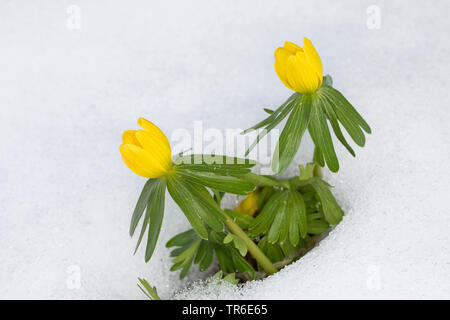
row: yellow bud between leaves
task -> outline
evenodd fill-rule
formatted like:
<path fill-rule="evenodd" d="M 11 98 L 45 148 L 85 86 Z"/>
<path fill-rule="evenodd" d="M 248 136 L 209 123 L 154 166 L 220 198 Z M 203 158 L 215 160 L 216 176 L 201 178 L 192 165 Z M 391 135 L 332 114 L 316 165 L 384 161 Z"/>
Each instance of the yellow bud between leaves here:
<path fill-rule="evenodd" d="M 159 178 L 166 175 L 172 171 L 172 159 L 169 141 L 162 131 L 155 125 L 151 122 L 143 118 L 138 118 L 138 125 L 144 130 L 128 130 L 123 133 L 122 138 L 122 143 L 119 148 L 123 161 L 132 171 L 141 176 L 148 178 Z"/>
<path fill-rule="evenodd" d="M 302 48 L 295 44 L 288 41 L 285 42 L 284 46 L 276 49 L 275 54 L 275 70 L 281 81 L 291 90 L 301 93 L 313 93 L 321 86 L 323 78 L 323 69 L 320 57 L 310 40 L 309 41 L 305 36 Z"/>
<path fill-rule="evenodd" d="M 257 206 L 259 193 L 260 192 L 254 191 L 250 193 L 249 193 L 245 199 L 241 201 L 241 202 L 236 209 L 236 211 L 246 214 L 250 216 L 254 216 L 254 215 L 258 209 L 258 204 Z"/>

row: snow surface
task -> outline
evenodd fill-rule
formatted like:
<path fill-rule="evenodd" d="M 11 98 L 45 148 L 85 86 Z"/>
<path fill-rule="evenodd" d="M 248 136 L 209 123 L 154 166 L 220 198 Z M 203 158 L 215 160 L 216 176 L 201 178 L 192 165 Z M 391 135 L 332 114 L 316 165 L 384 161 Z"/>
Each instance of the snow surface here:
<path fill-rule="evenodd" d="M 449 131 L 449 86 L 450 26 L 448 1 L 198 1 L 5 1 L 0 2 L 0 132 L 3 137 L 0 155 L 0 298 L 117 299 L 145 298 L 136 287 L 136 276 L 144 277 L 157 288 L 163 298 L 303 299 L 308 298 L 450 298 Z M 129 220 L 144 179 L 132 174 L 122 163 L 118 150 L 122 130 L 136 128 L 136 117 L 143 116 L 157 123 L 168 135 L 179 127 L 192 131 L 194 121 L 202 120 L 205 127 L 222 129 L 248 127 L 265 116 L 260 108 L 278 106 L 290 94 L 273 71 L 273 50 L 287 40 L 301 43 L 303 36 L 310 37 L 321 56 L 325 71 L 333 75 L 335 84 L 368 120 L 373 130 L 364 149 L 358 148 L 356 160 L 338 145 L 341 169 L 338 175 L 326 175 L 346 213 L 344 220 L 324 241 L 304 258 L 264 281 L 250 282 L 240 288 L 194 285 L 185 290 L 186 283 L 200 277 L 195 273 L 187 281 L 179 281 L 176 273 L 169 273 L 170 259 L 164 243 L 177 232 L 185 230 L 189 224 L 168 196 L 160 241 L 151 262 L 145 265 L 142 251 L 132 255 L 136 240 L 128 237 Z M 69 15 L 66 11 L 72 3 L 81 9 L 81 29 L 74 30 L 65 26 Z M 369 29 L 366 24 L 370 4 L 380 8 L 380 29 Z M 313 148 L 308 137 L 296 160 L 307 161 Z M 293 165 L 288 174 L 296 173 Z"/>

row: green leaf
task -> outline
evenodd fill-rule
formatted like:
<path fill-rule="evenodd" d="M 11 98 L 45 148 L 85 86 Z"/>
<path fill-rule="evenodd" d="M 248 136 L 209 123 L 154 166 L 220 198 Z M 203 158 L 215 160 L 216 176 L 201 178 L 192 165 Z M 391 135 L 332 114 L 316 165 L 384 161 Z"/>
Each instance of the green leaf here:
<path fill-rule="evenodd" d="M 188 155 L 178 158 L 175 162 L 176 167 L 186 169 L 193 171 L 208 172 L 212 172 L 218 174 L 224 175 L 239 174 L 243 174 L 249 172 L 252 167 L 256 164 L 256 162 L 248 159 L 218 155 L 191 154 L 193 155 Z"/>
<path fill-rule="evenodd" d="M 287 241 L 282 244 L 278 244 L 281 249 L 285 257 L 289 257 L 293 252 L 299 249 L 300 245 L 293 246 L 290 241 Z M 303 239 L 299 239 L 299 244 L 303 245 L 305 241 Z"/>
<path fill-rule="evenodd" d="M 286 190 L 282 191 L 277 191 L 268 201 L 260 213 L 249 226 L 249 230 L 252 235 L 256 237 L 258 236 L 267 235 L 267 241 L 272 244 L 277 243 L 284 243 L 288 239 L 294 247 L 298 245 L 300 237 L 305 238 L 307 235 L 307 216 L 305 204 L 302 196 L 297 190 Z"/>
<path fill-rule="evenodd" d="M 295 190 L 286 190 L 285 193 L 286 197 L 281 199 L 278 206 L 278 211 L 268 234 L 268 243 L 274 243 L 278 242 L 281 244 L 285 243 L 289 236 L 289 240 L 294 247 L 298 245 L 299 241 L 299 233 L 303 239 L 307 234 L 307 223 L 306 210 L 303 198 L 300 193 Z"/>
<path fill-rule="evenodd" d="M 271 122 L 260 132 L 258 134 L 256 138 L 247 150 L 244 156 L 248 156 L 251 151 L 258 144 L 260 140 L 264 137 L 274 128 L 291 112 L 295 105 L 296 101 L 297 100 L 293 100 L 288 104 L 287 104 L 275 119 Z M 301 96 L 299 96 L 295 99 L 299 100 Z"/>
<path fill-rule="evenodd" d="M 298 192 L 294 190 L 290 190 L 290 204 L 287 208 L 291 211 L 290 214 L 291 217 L 296 217 L 291 220 L 292 225 L 295 221 L 298 225 L 298 228 L 300 232 L 301 238 L 305 238 L 307 234 L 307 214 L 304 200 L 302 195 Z M 297 246 L 298 242 L 296 241 L 291 241 L 292 246 Z"/>
<path fill-rule="evenodd" d="M 313 187 L 317 194 L 320 199 L 321 205 L 326 219 L 329 223 L 333 225 L 337 225 L 342 219 L 344 213 L 337 203 L 333 195 L 329 189 L 329 185 L 322 180 L 317 178 L 312 178 L 309 183 Z"/>
<path fill-rule="evenodd" d="M 280 199 L 278 203 L 278 209 L 276 213 L 272 224 L 268 233 L 268 242 L 270 243 L 283 242 L 283 237 L 288 234 L 288 230 L 284 229 L 287 224 L 284 222 L 288 219 L 286 212 L 287 210 L 289 194 L 288 191 L 282 191 L 283 195 Z"/>
<path fill-rule="evenodd" d="M 149 189 L 149 194 L 147 198 L 147 202 L 146 206 L 147 208 L 144 220 L 142 225 L 140 234 L 134 252 L 135 255 L 141 243 L 146 230 L 151 221 L 151 225 L 149 229 L 146 251 L 145 257 L 145 261 L 148 262 L 154 250 L 159 234 L 160 227 L 161 227 L 164 210 L 165 186 L 165 181 L 162 179 L 153 179 L 151 183 L 151 187 Z"/>
<path fill-rule="evenodd" d="M 171 268 L 172 271 L 183 268 L 183 270 L 180 276 L 185 276 L 192 264 L 199 264 L 199 270 L 204 271 L 211 266 L 213 259 L 213 253 L 214 255 L 212 244 L 210 240 L 207 241 L 199 238 L 198 234 L 194 230 L 190 229 L 175 236 L 167 242 L 166 247 L 172 247 L 176 246 L 177 248 L 173 250 L 170 255 L 173 259 L 174 264 Z M 197 251 L 193 250 L 193 246 L 195 247 L 199 239 L 200 241 Z M 182 255 L 182 258 L 176 258 Z M 193 258 L 189 262 L 189 258 Z"/>
<path fill-rule="evenodd" d="M 234 273 L 231 273 L 227 275 L 223 278 L 223 280 L 235 285 L 237 285 L 239 283 L 239 279 L 236 278 Z"/>
<path fill-rule="evenodd" d="M 191 192 L 193 196 L 192 199 L 199 204 L 205 209 L 204 212 L 200 211 L 198 212 L 207 225 L 215 231 L 220 232 L 224 231 L 224 226 L 223 222 L 227 220 L 222 210 L 218 205 L 206 188 L 200 185 L 192 184 L 187 183 L 192 187 L 190 192 Z M 211 219 L 213 218 L 220 222 L 220 226 Z"/>
<path fill-rule="evenodd" d="M 272 163 L 272 170 L 278 174 L 279 174 L 286 170 L 292 160 L 297 152 L 300 145 L 301 140 L 310 120 L 311 106 L 312 103 L 310 95 L 303 95 L 301 98 L 296 100 L 293 110 L 287 121 L 285 126 L 280 136 L 275 150 L 275 154 Z"/>
<path fill-rule="evenodd" d="M 166 244 L 167 248 L 175 246 L 183 246 L 187 244 L 188 243 L 195 241 L 198 237 L 194 230 L 190 229 L 186 231 L 179 234 L 178 234 L 170 239 Z"/>
<path fill-rule="evenodd" d="M 188 265 L 190 266 L 191 262 L 190 260 L 193 260 L 200 244 L 201 239 L 199 237 L 196 241 L 180 254 L 177 256 L 172 260 L 176 266 L 176 268 L 172 267 L 174 271 L 175 270 L 184 267 Z"/>
<path fill-rule="evenodd" d="M 266 255 L 272 262 L 276 262 L 281 261 L 285 258 L 285 256 L 281 248 L 278 244 L 272 244 L 267 241 L 267 237 L 264 237 L 259 241 L 258 246 Z"/>
<path fill-rule="evenodd" d="M 227 248 L 223 246 L 217 246 L 215 247 L 215 251 L 218 261 L 219 261 L 219 265 L 222 271 L 227 272 L 225 273 L 235 272 L 235 268 L 232 259 L 229 254 L 228 248 Z"/>
<path fill-rule="evenodd" d="M 341 102 L 341 106 L 338 108 L 342 108 L 354 121 L 354 122 L 358 123 L 365 132 L 369 134 L 371 133 L 371 129 L 369 125 L 368 124 L 352 105 L 344 96 L 342 93 L 337 90 L 333 88 L 329 88 L 331 89 L 326 89 L 332 91 L 333 91 L 335 97 Z"/>
<path fill-rule="evenodd" d="M 174 264 L 170 270 L 173 271 L 183 268 L 181 271 L 180 275 L 180 279 L 183 279 L 187 274 L 192 265 L 192 263 L 197 253 L 198 247 L 199 249 L 201 239 L 199 237 L 192 245 L 172 260 Z"/>
<path fill-rule="evenodd" d="M 147 263 L 150 259 L 154 251 L 159 235 L 163 219 L 164 211 L 165 193 L 166 187 L 166 183 L 164 179 L 159 179 L 158 183 L 154 187 L 151 193 L 148 206 L 149 216 L 150 214 L 148 237 L 145 256 L 145 260 Z"/>
<path fill-rule="evenodd" d="M 323 154 L 327 164 L 328 168 L 333 172 L 337 172 L 339 169 L 339 165 L 332 141 L 331 137 L 324 113 L 322 106 L 322 102 L 320 96 L 316 95 L 312 100 L 311 118 L 308 127 L 309 132 L 314 143 L 320 150 Z"/>
<path fill-rule="evenodd" d="M 275 191 L 276 190 L 272 187 L 263 187 L 261 191 L 258 196 L 257 205 L 258 209 L 260 209 L 264 206 L 268 199 L 272 196 Z"/>
<path fill-rule="evenodd" d="M 228 275 L 224 276 L 223 277 L 224 272 L 221 270 L 220 270 L 212 276 L 211 279 L 216 280 L 222 280 L 230 283 L 236 285 L 239 283 L 239 279 L 235 278 L 235 273 L 229 273 Z"/>
<path fill-rule="evenodd" d="M 200 243 L 199 247 L 196 254 L 193 262 L 195 263 L 193 264 L 198 264 L 204 257 L 208 249 L 207 245 L 207 241 L 205 240 L 201 240 Z"/>
<path fill-rule="evenodd" d="M 254 219 L 253 217 L 243 213 L 234 210 L 228 209 L 224 209 L 225 213 L 231 217 L 241 228 L 246 229 L 247 229 L 249 225 L 253 220 Z"/>
<path fill-rule="evenodd" d="M 289 237 L 289 241 L 280 241 L 282 245 L 283 244 L 287 242 L 292 243 L 293 246 L 297 246 L 300 239 L 300 234 L 299 229 L 300 221 L 299 216 L 293 207 L 296 205 L 292 203 L 288 205 L 288 209 L 286 213 L 285 224 L 286 222 L 286 233 L 285 237 Z"/>
<path fill-rule="evenodd" d="M 298 93 L 294 93 L 278 108 L 273 112 L 272 112 L 270 116 L 265 119 L 254 126 L 243 131 L 242 134 L 246 134 L 247 133 L 263 127 L 275 121 L 280 114 L 290 105 L 290 103 L 294 101 L 299 95 Z"/>
<path fill-rule="evenodd" d="M 180 274 L 179 278 L 181 279 L 185 278 L 189 271 L 191 267 L 193 260 L 194 259 L 190 259 L 186 265 L 185 264 Z"/>
<path fill-rule="evenodd" d="M 340 128 L 337 117 L 333 108 L 330 104 L 327 98 L 322 96 L 318 95 L 321 101 L 323 109 L 325 112 L 336 136 L 338 139 L 351 154 L 355 157 L 355 153 L 351 146 L 348 144 Z"/>
<path fill-rule="evenodd" d="M 227 176 L 234 175 L 238 176 L 251 172 L 251 170 L 247 168 L 241 166 L 237 166 L 233 167 L 232 165 L 225 166 L 221 166 L 217 165 L 218 166 L 208 165 L 180 165 L 176 166 L 177 170 L 179 168 L 186 169 L 193 172 L 208 173 L 213 173 L 218 175 Z"/>
<path fill-rule="evenodd" d="M 202 221 L 203 221 L 214 230 L 219 231 L 224 230 L 223 222 L 225 218 L 217 204 L 213 199 L 206 189 L 202 186 L 191 183 L 182 177 L 174 173 L 168 180 L 168 190 L 174 200 L 182 210 L 195 231 L 204 239 L 208 239 L 208 233 Z"/>
<path fill-rule="evenodd" d="M 150 193 L 154 185 L 158 180 L 159 179 L 149 179 L 145 184 L 142 190 L 138 200 L 132 216 L 129 233 L 131 237 L 133 236 L 138 223 L 141 218 L 144 211 L 147 205 L 150 195 Z"/>
<path fill-rule="evenodd" d="M 237 271 L 242 272 L 247 272 L 251 278 L 255 278 L 255 272 L 252 266 L 244 259 L 242 255 L 246 256 L 247 250 L 245 242 L 238 237 L 232 234 L 225 236 L 225 232 L 216 232 L 208 228 L 209 235 L 208 240 L 201 239 L 194 231 L 190 230 L 177 235 L 170 240 L 166 246 L 179 246 L 171 252 L 173 265 L 170 270 L 173 271 L 181 269 L 180 278 L 185 277 L 189 271 L 192 264 L 199 264 L 199 270 L 203 271 L 211 266 L 215 252 L 218 259 L 221 270 L 225 273 L 233 273 Z"/>
<path fill-rule="evenodd" d="M 208 233 L 205 227 L 196 210 L 198 206 L 192 203 L 190 199 L 191 195 L 184 185 L 184 182 L 180 183 L 175 182 L 173 179 L 168 179 L 168 190 L 174 200 L 182 210 L 191 225 L 196 232 L 204 239 L 208 239 Z M 181 183 L 184 186 L 179 187 Z"/>
<path fill-rule="evenodd" d="M 212 189 L 213 193 L 213 198 L 220 207 L 221 201 L 222 199 L 225 193 L 226 192 L 222 192 L 217 190 Z"/>
<path fill-rule="evenodd" d="M 324 159 L 323 154 L 317 146 L 316 146 L 314 150 L 314 160 L 319 166 L 323 167 L 325 166 L 325 162 Z"/>
<path fill-rule="evenodd" d="M 243 258 L 235 249 L 231 250 L 230 249 L 233 267 L 233 272 L 236 270 L 240 272 L 247 272 L 250 277 L 250 278 L 254 279 L 256 275 L 254 269 L 248 261 Z"/>
<path fill-rule="evenodd" d="M 281 191 L 276 191 L 269 199 L 266 204 L 256 218 L 252 222 L 249 226 L 249 230 L 252 235 L 256 237 L 256 236 L 260 236 L 266 234 L 269 230 L 271 226 L 276 214 L 278 211 L 278 207 L 281 201 L 286 195 Z"/>
<path fill-rule="evenodd" d="M 205 172 L 193 171 L 185 169 L 181 167 L 177 169 L 177 173 L 181 176 L 194 183 L 208 187 L 217 190 L 230 193 L 244 195 L 251 191 L 255 190 L 255 185 L 251 182 L 237 177 L 231 176 L 216 175 L 216 174 L 209 172 Z"/>
<path fill-rule="evenodd" d="M 300 172 L 299 179 L 302 180 L 306 180 L 310 179 L 313 175 L 314 169 L 317 164 L 315 163 L 307 163 L 306 166 L 300 165 L 299 166 Z"/>
<path fill-rule="evenodd" d="M 228 233 L 223 240 L 224 245 L 225 244 L 228 244 L 233 243 L 234 247 L 238 250 L 241 255 L 244 256 L 247 254 L 248 249 L 246 244 L 245 241 L 238 237 L 230 233 Z"/>
<path fill-rule="evenodd" d="M 220 267 L 222 271 L 226 273 L 238 271 L 241 272 L 247 272 L 251 278 L 255 278 L 255 272 L 252 266 L 243 258 L 242 254 L 246 254 L 247 249 L 245 244 L 240 243 L 241 239 L 233 235 L 229 236 L 229 239 L 233 238 L 233 243 L 223 244 L 225 237 L 222 233 L 218 233 L 212 232 L 210 236 L 210 243 L 214 243 L 214 249 L 219 262 Z M 242 251 L 240 253 L 236 248 L 236 246 Z M 243 245 L 245 245 L 245 250 L 243 246 Z"/>
<path fill-rule="evenodd" d="M 157 291 L 156 287 L 152 287 L 145 279 L 138 278 L 139 281 L 144 288 L 142 288 L 138 283 L 138 286 L 147 297 L 151 300 L 161 300 L 157 293 Z"/>
<path fill-rule="evenodd" d="M 176 257 L 178 256 L 186 250 L 194 241 L 190 243 L 179 248 L 177 248 L 171 251 L 170 256 L 170 257 L 174 258 L 172 257 Z M 197 237 L 198 239 L 198 234 Z"/>
<path fill-rule="evenodd" d="M 361 128 L 365 130 L 367 133 L 371 133 L 371 130 L 369 126 L 366 122 L 359 114 L 355 109 L 345 98 L 340 92 L 333 88 L 329 87 L 323 87 L 319 90 L 319 94 L 327 98 L 333 109 L 335 112 L 337 117 L 354 141 L 358 145 L 362 147 L 365 145 L 365 136 Z"/>
<path fill-rule="evenodd" d="M 135 255 L 140 245 L 146 230 L 150 220 L 150 215 L 149 208 L 147 208 L 147 211 L 142 225 L 140 234 L 138 239 L 137 244 L 134 251 L 134 253 Z"/>
<path fill-rule="evenodd" d="M 239 176 L 243 179 L 250 182 L 259 187 L 268 186 L 280 186 L 280 181 L 274 178 L 267 176 L 255 174 L 251 172 L 248 173 L 241 176 Z"/>
<path fill-rule="evenodd" d="M 310 213 L 308 214 L 307 217 L 308 222 L 310 222 L 314 220 L 318 220 L 324 218 L 324 216 L 323 212 L 322 212 L 318 211 L 320 212 Z"/>
<path fill-rule="evenodd" d="M 333 83 L 332 77 L 330 75 L 326 75 L 322 77 L 324 78 L 323 79 L 322 86 L 327 86 L 332 87 Z"/>
<path fill-rule="evenodd" d="M 239 252 L 241 255 L 245 257 L 248 251 L 247 245 L 246 244 L 244 240 L 236 236 L 234 236 L 233 239 L 233 243 L 235 247 Z"/>
<path fill-rule="evenodd" d="M 329 229 L 330 226 L 329 223 L 324 220 L 320 219 L 321 220 L 313 220 L 308 223 L 308 233 L 311 234 L 321 234 Z"/>
<path fill-rule="evenodd" d="M 223 241 L 224 244 L 227 244 L 232 242 L 234 237 L 233 234 L 229 233 L 225 236 L 225 237 Z"/>
<path fill-rule="evenodd" d="M 211 275 L 211 279 L 221 280 L 223 277 L 223 272 L 224 271 L 220 270 L 217 272 L 212 276 Z"/>
<path fill-rule="evenodd" d="M 213 257 L 214 253 L 209 243 L 206 242 L 208 241 L 202 241 L 206 243 L 208 249 L 205 254 L 199 265 L 199 269 L 201 272 L 204 271 L 211 266 L 213 259 Z"/>

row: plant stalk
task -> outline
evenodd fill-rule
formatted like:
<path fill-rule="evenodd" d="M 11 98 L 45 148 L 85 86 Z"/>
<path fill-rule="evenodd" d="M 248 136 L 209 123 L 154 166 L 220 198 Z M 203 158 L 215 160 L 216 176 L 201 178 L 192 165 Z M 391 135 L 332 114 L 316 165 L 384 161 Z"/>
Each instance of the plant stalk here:
<path fill-rule="evenodd" d="M 279 180 L 275 178 L 267 176 L 264 176 L 250 172 L 242 176 L 245 179 L 253 183 L 258 187 L 269 186 L 275 187 L 276 186 L 285 188 L 289 189 L 290 187 L 288 181 L 283 180 Z"/>
<path fill-rule="evenodd" d="M 313 176 L 315 177 L 322 178 L 322 169 L 320 165 L 316 162 L 316 150 L 314 150 L 313 157 L 313 162 L 315 162 L 315 164 L 313 172 Z"/>
<path fill-rule="evenodd" d="M 224 212 L 222 212 L 226 218 L 225 224 L 231 232 L 243 240 L 244 240 L 247 246 L 248 250 L 252 256 L 263 268 L 269 275 L 276 273 L 278 270 L 261 250 L 250 238 L 239 226 L 239 225 Z"/>

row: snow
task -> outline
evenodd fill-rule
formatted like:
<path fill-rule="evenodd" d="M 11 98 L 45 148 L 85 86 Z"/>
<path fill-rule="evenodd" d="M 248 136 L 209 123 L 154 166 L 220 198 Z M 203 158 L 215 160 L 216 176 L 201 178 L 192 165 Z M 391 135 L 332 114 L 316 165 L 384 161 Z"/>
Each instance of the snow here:
<path fill-rule="evenodd" d="M 0 5 L 0 120 L 0 134 L 4 137 L 0 153 L 0 284 L 0 298 L 115 299 L 144 299 L 136 285 L 138 276 L 146 278 L 164 298 L 298 299 L 317 298 L 450 298 L 450 221 L 448 200 L 450 95 L 448 88 L 450 41 L 446 33 L 450 26 L 448 1 L 434 1 L 432 5 L 422 1 L 281 1 L 247 1 L 243 2 L 205 1 L 154 2 L 148 1 L 3 1 Z M 192 131 L 194 121 L 203 121 L 204 128 L 229 129 L 246 128 L 264 117 L 261 107 L 276 107 L 291 94 L 280 82 L 273 69 L 273 50 L 287 39 L 301 44 L 303 35 L 312 40 L 322 58 L 325 71 L 333 76 L 335 84 L 367 119 L 373 130 L 364 149 L 358 148 L 355 160 L 341 146 L 337 147 L 341 168 L 338 175 L 326 174 L 326 179 L 335 185 L 336 196 L 346 212 L 343 222 L 316 248 L 301 260 L 263 281 L 250 282 L 240 288 L 192 283 L 184 290 L 187 283 L 200 277 L 194 273 L 186 281 L 179 281 L 177 274 L 168 271 L 170 264 L 169 251 L 163 246 L 170 237 L 188 227 L 187 221 L 168 196 L 165 217 L 159 244 L 151 261 L 145 265 L 142 250 L 132 256 L 136 240 L 128 237 L 129 220 L 144 179 L 134 175 L 122 163 L 118 150 L 122 130 L 136 128 L 136 118 L 143 116 L 157 123 L 169 136 L 178 129 Z M 367 27 L 367 8 L 372 5 L 380 9 L 380 29 Z M 297 161 L 308 161 L 313 147 L 306 137 Z M 73 12 L 72 3 L 82 11 L 80 29 L 67 19 Z M 295 174 L 294 164 L 288 173 Z"/>

